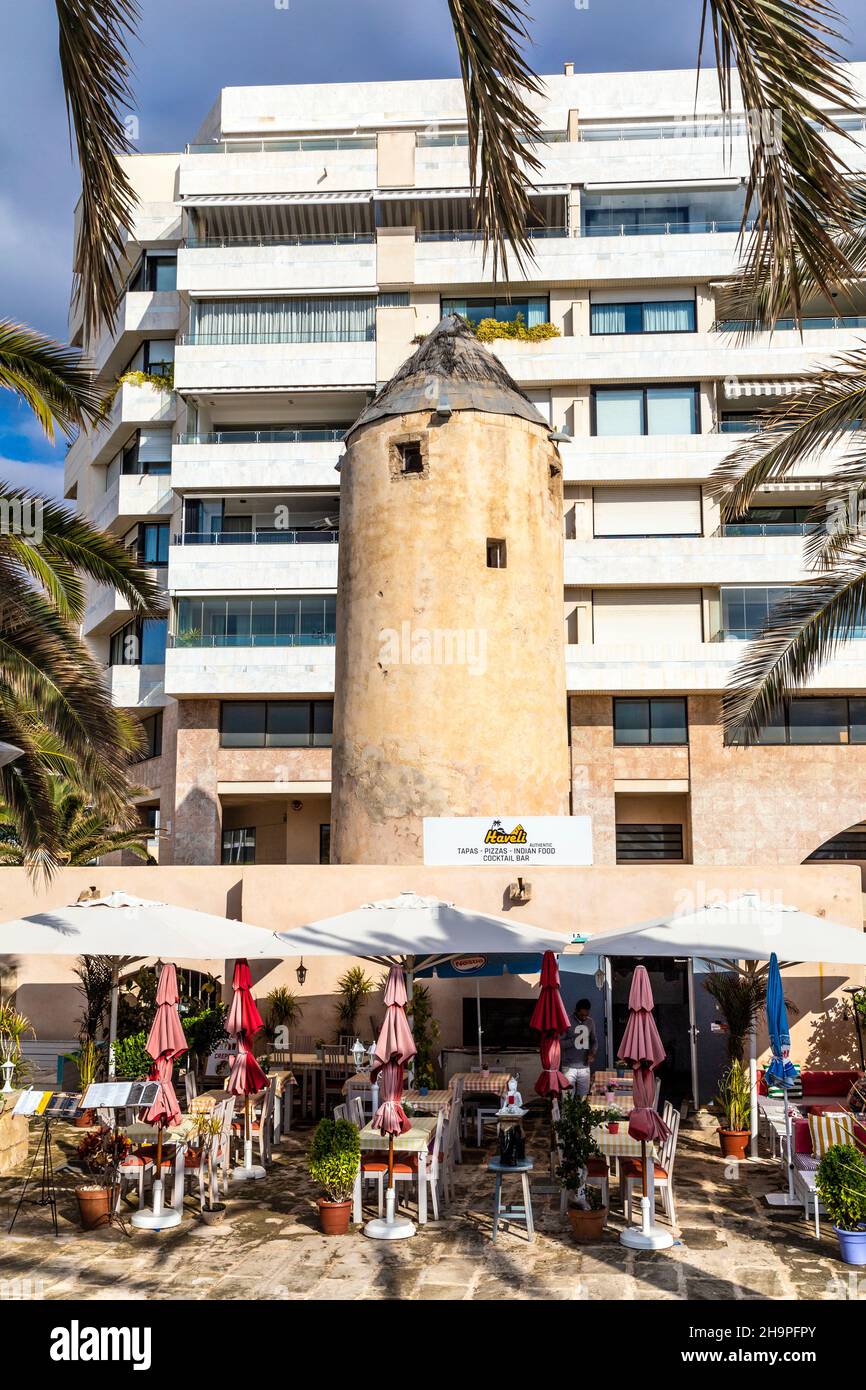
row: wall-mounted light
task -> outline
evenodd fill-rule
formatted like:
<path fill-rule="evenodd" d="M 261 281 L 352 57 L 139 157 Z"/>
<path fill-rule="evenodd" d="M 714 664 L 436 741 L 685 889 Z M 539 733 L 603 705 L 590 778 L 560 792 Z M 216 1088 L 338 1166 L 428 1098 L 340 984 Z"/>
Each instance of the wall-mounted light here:
<path fill-rule="evenodd" d="M 515 905 L 523 905 L 529 902 L 532 896 L 532 885 L 521 876 L 518 876 L 517 880 L 508 885 L 508 898 L 509 902 Z"/>
<path fill-rule="evenodd" d="M 303 986 L 308 972 L 303 962 L 303 958 L 301 958 L 299 965 L 296 970 L 296 977 L 299 985 Z"/>
<path fill-rule="evenodd" d="M 595 972 L 594 981 L 597 989 L 600 991 L 604 989 L 606 984 L 606 974 L 604 969 L 600 968 Z"/>

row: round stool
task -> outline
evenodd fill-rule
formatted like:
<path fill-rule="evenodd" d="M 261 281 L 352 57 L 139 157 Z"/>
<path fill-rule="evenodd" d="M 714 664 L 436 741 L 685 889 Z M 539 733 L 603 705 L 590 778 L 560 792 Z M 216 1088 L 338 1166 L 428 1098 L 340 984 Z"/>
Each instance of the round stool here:
<path fill-rule="evenodd" d="M 529 1174 L 533 1167 L 533 1161 L 529 1158 L 516 1165 L 504 1165 L 497 1159 L 488 1162 L 488 1170 L 495 1174 L 495 1186 L 492 1239 L 495 1244 L 500 1220 L 507 1223 L 522 1222 L 525 1226 L 529 1242 L 534 1241 L 534 1229 L 529 1178 Z M 520 1176 L 521 1180 L 523 1200 L 522 1204 L 503 1205 L 501 1198 L 503 1178 L 509 1175 Z"/>

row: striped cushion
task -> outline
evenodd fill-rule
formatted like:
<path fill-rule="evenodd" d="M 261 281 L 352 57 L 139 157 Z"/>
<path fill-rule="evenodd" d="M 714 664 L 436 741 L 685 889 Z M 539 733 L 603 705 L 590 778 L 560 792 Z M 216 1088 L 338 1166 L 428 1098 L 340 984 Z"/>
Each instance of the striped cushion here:
<path fill-rule="evenodd" d="M 790 1099 L 802 1098 L 802 1083 L 800 1078 L 801 1068 L 799 1064 L 792 1064 L 797 1074 L 797 1079 L 790 1085 L 784 1089 L 775 1081 L 768 1081 L 767 1086 L 767 1092 L 768 1096 L 782 1098 L 785 1094 Z"/>
<path fill-rule="evenodd" d="M 812 1114 L 808 1119 L 813 1154 L 818 1160 L 834 1145 L 853 1143 L 853 1122 L 848 1114 L 841 1112 L 830 1112 L 816 1115 Z"/>

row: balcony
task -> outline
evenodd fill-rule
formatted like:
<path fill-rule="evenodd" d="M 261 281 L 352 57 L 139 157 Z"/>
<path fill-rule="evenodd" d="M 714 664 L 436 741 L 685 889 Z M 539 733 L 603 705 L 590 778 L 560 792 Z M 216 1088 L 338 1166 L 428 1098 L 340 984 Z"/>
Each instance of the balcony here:
<path fill-rule="evenodd" d="M 116 375 L 130 359 L 135 351 L 146 338 L 174 337 L 178 333 L 180 322 L 180 303 L 178 294 L 173 291 L 127 291 L 120 303 L 117 320 L 113 330 L 103 335 L 91 357 L 97 376 Z"/>
<path fill-rule="evenodd" d="M 112 703 L 116 707 L 127 709 L 162 708 L 167 703 L 164 686 L 164 667 L 160 665 L 112 665 L 107 668 L 107 677 Z"/>
<path fill-rule="evenodd" d="M 313 695 L 333 694 L 334 687 L 334 645 L 296 646 L 171 646 L 166 654 L 165 691 L 170 696 L 255 696 L 304 694 Z"/>
<path fill-rule="evenodd" d="M 149 383 L 122 382 L 118 389 L 106 420 L 88 437 L 91 442 L 91 464 L 107 465 L 132 428 L 153 425 L 171 425 L 176 419 L 176 399 L 174 391 L 161 389 Z"/>
<path fill-rule="evenodd" d="M 169 553 L 168 586 L 173 593 L 213 592 L 256 593 L 269 589 L 335 592 L 337 583 L 337 532 L 287 530 L 278 532 L 261 532 L 250 537 L 188 535 L 175 538 Z"/>
<path fill-rule="evenodd" d="M 651 435 L 628 437 L 602 436 L 577 436 L 558 445 L 563 464 L 563 476 L 566 483 L 652 482 L 657 481 L 703 482 L 733 448 L 733 442 L 714 433 L 689 435 Z"/>
<path fill-rule="evenodd" d="M 226 198 L 272 194 L 276 188 L 282 193 L 315 191 L 319 194 L 349 191 L 370 191 L 377 185 L 377 148 L 374 136 L 294 140 L 276 138 L 232 140 L 190 146 L 180 160 L 178 190 L 181 201 L 194 202 L 197 197 Z"/>
<path fill-rule="evenodd" d="M 269 487 L 289 488 L 312 487 L 336 487 L 340 484 L 336 465 L 343 452 L 343 430 L 275 430 L 242 430 L 181 436 L 172 453 L 172 486 L 179 492 L 206 489 L 219 491 L 259 489 L 266 480 Z"/>
<path fill-rule="evenodd" d="M 96 529 L 126 531 L 133 522 L 170 514 L 172 509 L 172 481 L 167 474 L 125 474 L 117 478 L 98 505 L 93 509 L 91 520 Z"/>
<path fill-rule="evenodd" d="M 312 293 L 319 291 L 355 289 L 369 291 L 376 286 L 376 248 L 372 232 L 329 236 L 303 236 L 280 238 L 213 237 L 192 241 L 178 253 L 178 288 L 193 294 L 206 294 L 212 292 L 244 294 L 275 294 L 296 290 Z"/>
<path fill-rule="evenodd" d="M 591 644 L 569 645 L 566 649 L 567 689 L 572 693 L 617 693 L 650 692 L 658 693 L 721 692 L 726 686 L 734 669 L 746 652 L 743 642 L 720 642 L 711 643 L 595 645 Z M 866 642 L 848 642 L 841 647 L 837 656 L 817 672 L 808 688 L 815 691 L 866 690 Z"/>
<path fill-rule="evenodd" d="M 376 382 L 376 346 L 374 341 L 223 343 L 206 342 L 197 337 L 188 337 L 177 347 L 175 359 L 175 386 L 181 392 L 286 390 L 308 388 L 346 388 L 373 390 Z"/>
<path fill-rule="evenodd" d="M 658 583 L 661 564 L 666 585 L 694 587 L 728 584 L 793 584 L 807 577 L 803 562 L 803 541 L 796 536 L 734 537 L 690 537 L 653 535 L 645 537 L 599 538 L 588 540 L 565 540 L 565 581 L 567 585 L 608 588 L 612 586 L 652 586 Z"/>

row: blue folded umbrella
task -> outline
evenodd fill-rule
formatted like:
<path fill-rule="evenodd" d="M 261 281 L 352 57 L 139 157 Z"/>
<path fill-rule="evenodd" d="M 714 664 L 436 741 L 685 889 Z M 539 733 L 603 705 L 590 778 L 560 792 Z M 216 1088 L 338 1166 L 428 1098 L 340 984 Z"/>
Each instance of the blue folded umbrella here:
<path fill-rule="evenodd" d="M 765 1080 L 776 1082 L 786 1090 L 799 1083 L 799 1074 L 793 1063 L 783 1055 L 783 1049 L 790 1049 L 790 1033 L 781 977 L 777 956 L 775 952 L 770 956 L 766 996 L 766 1012 L 772 1059 L 765 1072 Z"/>

